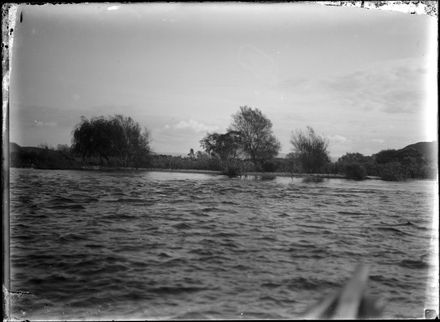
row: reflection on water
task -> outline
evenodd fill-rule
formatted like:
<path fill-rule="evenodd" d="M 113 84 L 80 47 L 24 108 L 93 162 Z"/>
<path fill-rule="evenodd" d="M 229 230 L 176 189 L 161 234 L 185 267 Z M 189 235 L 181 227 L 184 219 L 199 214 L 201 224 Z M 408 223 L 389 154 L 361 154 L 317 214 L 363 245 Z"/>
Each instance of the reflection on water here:
<path fill-rule="evenodd" d="M 385 318 L 423 317 L 426 283 L 431 268 L 429 246 L 432 230 L 433 181 L 418 181 L 395 183 L 372 180 L 360 182 L 337 179 L 326 179 L 322 182 L 303 182 L 301 178 L 277 177 L 271 180 L 264 180 L 184 173 L 142 172 L 50 171 L 12 168 L 10 189 L 11 197 L 11 290 L 30 293 L 12 296 L 13 317 L 21 319 L 148 318 L 298 318 L 311 304 L 337 288 L 347 280 L 358 262 L 371 264 L 369 290 L 387 301 Z"/>

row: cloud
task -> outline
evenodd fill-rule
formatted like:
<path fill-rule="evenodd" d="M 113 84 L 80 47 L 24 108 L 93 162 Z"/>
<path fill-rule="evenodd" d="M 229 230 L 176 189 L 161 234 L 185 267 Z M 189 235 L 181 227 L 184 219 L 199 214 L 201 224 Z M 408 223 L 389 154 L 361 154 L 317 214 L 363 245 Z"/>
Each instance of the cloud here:
<path fill-rule="evenodd" d="M 273 84 L 277 82 L 277 67 L 273 58 L 260 49 L 252 45 L 244 45 L 239 48 L 238 57 L 238 63 L 245 69 L 249 71 L 259 80 L 265 83 L 269 84 Z"/>
<path fill-rule="evenodd" d="M 420 67 L 418 62 L 400 61 L 402 62 L 392 63 L 386 66 L 376 66 L 331 79 L 322 80 L 322 84 L 335 98 L 339 97 L 345 104 L 349 104 L 352 108 L 364 110 L 375 110 L 387 113 L 414 113 L 422 110 L 426 106 L 427 88 L 425 85 L 425 69 Z"/>
<path fill-rule="evenodd" d="M 201 132 L 206 132 L 218 130 L 217 126 L 208 125 L 191 119 L 188 121 L 183 120 L 172 126 L 176 129 L 189 129 L 193 131 L 198 133 Z M 164 127 L 167 128 L 167 126 Z"/>
<path fill-rule="evenodd" d="M 207 132 L 211 132 L 219 130 L 219 127 L 214 125 L 202 123 L 193 119 L 181 120 L 180 121 L 173 119 L 175 120 L 169 120 L 165 122 L 158 121 L 155 128 L 152 129 L 152 135 L 153 139 L 152 146 L 154 152 L 161 153 L 165 153 L 178 154 L 182 153 L 187 154 L 192 147 L 195 150 L 200 149 L 200 141 Z"/>
<path fill-rule="evenodd" d="M 38 120 L 34 120 L 33 122 L 33 126 L 36 127 L 53 127 L 57 126 L 57 123 L 55 122 L 45 122 Z"/>
<path fill-rule="evenodd" d="M 336 135 L 328 136 L 328 139 L 331 141 L 329 142 L 340 143 L 345 143 L 349 140 L 345 137 L 337 134 Z"/>
<path fill-rule="evenodd" d="M 369 66 L 350 73 L 319 78 L 311 78 L 307 79 L 301 78 L 284 80 L 276 85 L 279 90 L 296 93 L 298 97 L 305 98 L 309 102 L 314 102 L 337 106 L 348 110 L 368 112 L 375 111 L 391 114 L 411 114 L 420 112 L 427 107 L 428 87 L 426 87 L 428 72 L 423 60 L 403 59 Z"/>

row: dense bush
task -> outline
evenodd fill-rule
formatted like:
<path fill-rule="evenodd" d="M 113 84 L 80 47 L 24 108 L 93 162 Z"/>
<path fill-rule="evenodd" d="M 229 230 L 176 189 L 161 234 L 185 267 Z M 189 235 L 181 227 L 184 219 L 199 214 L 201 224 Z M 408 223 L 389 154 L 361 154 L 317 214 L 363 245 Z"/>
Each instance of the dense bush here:
<path fill-rule="evenodd" d="M 273 172 L 277 171 L 278 167 L 278 163 L 272 160 L 270 161 L 265 161 L 262 165 L 262 171 L 267 172 Z"/>
<path fill-rule="evenodd" d="M 72 147 L 72 152 L 82 157 L 84 161 L 89 158 L 98 157 L 102 166 L 106 160 L 108 165 L 114 165 L 115 161 L 119 166 L 127 167 L 130 166 L 135 167 L 146 166 L 150 152 L 149 141 L 149 134 L 145 128 L 143 133 L 140 125 L 131 118 L 120 115 L 116 115 L 108 118 L 102 117 L 96 117 L 89 120 L 82 116 L 81 123 L 77 124 L 73 132 Z"/>
<path fill-rule="evenodd" d="M 307 183 L 319 183 L 324 181 L 324 178 L 323 178 L 319 176 L 316 176 L 311 175 L 304 177 L 302 180 L 302 182 Z"/>
<path fill-rule="evenodd" d="M 334 166 L 336 173 L 343 174 L 347 176 L 347 169 L 349 176 L 353 175 L 353 179 L 356 179 L 356 177 L 363 177 L 362 173 L 365 169 L 365 176 L 378 176 L 377 168 L 377 164 L 374 158 L 370 156 L 365 156 L 359 153 L 347 153 L 338 159 Z"/>
<path fill-rule="evenodd" d="M 211 158 L 207 156 L 198 157 L 194 158 L 177 156 L 165 155 L 156 155 L 152 154 L 150 160 L 150 168 L 169 169 L 184 169 L 207 170 L 215 170 L 217 171 L 221 169 L 219 160 L 215 158 Z"/>
<path fill-rule="evenodd" d="M 399 181 L 408 179 L 423 178 L 431 178 L 435 176 L 436 171 L 435 164 L 429 162 L 425 155 L 419 151 L 413 148 L 409 147 L 398 150 L 387 150 L 381 151 L 374 156 L 377 163 L 377 170 L 378 174 L 383 180 L 392 181 Z"/>
<path fill-rule="evenodd" d="M 401 181 L 405 180 L 409 177 L 408 176 L 403 166 L 398 162 L 387 162 L 387 163 L 379 165 L 379 176 L 380 176 L 382 180 L 389 181 Z"/>
<path fill-rule="evenodd" d="M 239 166 L 235 165 L 229 165 L 224 169 L 222 170 L 222 174 L 224 174 L 230 177 L 235 177 L 239 176 L 243 174 L 242 170 Z"/>
<path fill-rule="evenodd" d="M 345 176 L 350 179 L 360 180 L 364 180 L 367 176 L 367 172 L 364 166 L 358 163 L 352 163 L 345 165 Z"/>
<path fill-rule="evenodd" d="M 327 149 L 329 144 L 328 140 L 316 134 L 314 130 L 310 127 L 307 127 L 307 132 L 298 131 L 293 134 L 290 141 L 294 149 L 293 159 L 299 160 L 303 172 L 310 173 L 317 173 L 322 172 L 325 167 L 330 161 Z"/>
<path fill-rule="evenodd" d="M 48 147 L 43 148 L 31 147 L 27 147 L 25 148 L 16 146 L 10 153 L 10 166 L 20 168 L 28 168 L 51 169 L 76 169 L 81 167 L 81 162 L 70 154 L 70 152 L 62 151 L 57 151 Z"/>

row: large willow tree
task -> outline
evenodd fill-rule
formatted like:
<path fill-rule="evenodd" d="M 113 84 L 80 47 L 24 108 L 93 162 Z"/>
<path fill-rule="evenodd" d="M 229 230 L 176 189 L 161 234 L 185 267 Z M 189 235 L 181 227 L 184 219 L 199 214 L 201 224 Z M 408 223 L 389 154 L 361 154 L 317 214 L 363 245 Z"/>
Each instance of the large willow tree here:
<path fill-rule="evenodd" d="M 72 146 L 72 151 L 80 155 L 84 160 L 91 157 L 98 157 L 102 165 L 105 159 L 108 164 L 110 157 L 118 160 L 120 165 L 125 166 L 134 165 L 136 167 L 147 162 L 150 151 L 149 141 L 149 134 L 146 129 L 142 130 L 139 124 L 130 117 L 125 117 L 121 115 L 116 115 L 112 117 L 95 117 L 90 120 L 82 116 L 80 123 L 75 126 L 73 131 Z"/>

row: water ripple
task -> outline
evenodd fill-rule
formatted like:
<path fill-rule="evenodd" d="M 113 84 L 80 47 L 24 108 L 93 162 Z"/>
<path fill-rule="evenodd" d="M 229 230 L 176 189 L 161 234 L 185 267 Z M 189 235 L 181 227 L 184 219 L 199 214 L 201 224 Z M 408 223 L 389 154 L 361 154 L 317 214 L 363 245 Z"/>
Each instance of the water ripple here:
<path fill-rule="evenodd" d="M 12 298 L 13 316 L 19 319 L 56 319 L 103 318 L 111 316 L 139 319 L 205 318 L 212 319 L 232 318 L 285 319 L 298 317 L 307 303 L 312 303 L 326 292 L 337 289 L 346 279 L 359 260 L 372 264 L 371 284 L 372 292 L 392 300 L 387 307 L 387 316 L 411 318 L 424 304 L 425 278 L 430 266 L 426 257 L 419 255 L 428 249 L 431 234 L 432 184 L 426 181 L 414 181 L 401 185 L 373 180 L 357 182 L 334 179 L 317 184 L 303 183 L 300 179 L 274 178 L 270 180 L 238 179 L 198 174 L 155 172 L 96 172 L 11 169 L 11 284 L 13 289 L 26 291 L 23 296 Z"/>

